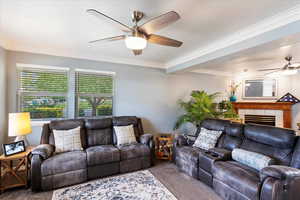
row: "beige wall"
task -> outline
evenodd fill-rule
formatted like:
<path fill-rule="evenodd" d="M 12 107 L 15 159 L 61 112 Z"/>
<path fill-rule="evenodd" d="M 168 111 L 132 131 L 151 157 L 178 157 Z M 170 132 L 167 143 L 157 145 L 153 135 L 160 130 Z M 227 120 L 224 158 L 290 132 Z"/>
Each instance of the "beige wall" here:
<path fill-rule="evenodd" d="M 6 106 L 7 108 L 6 99 L 6 52 L 1 46 L 0 48 L 0 143 L 1 147 L 2 145 L 5 141 L 7 134 L 6 128 L 7 126 L 7 113 Z M 0 148 L 0 151 L 2 151 L 2 148 Z"/>

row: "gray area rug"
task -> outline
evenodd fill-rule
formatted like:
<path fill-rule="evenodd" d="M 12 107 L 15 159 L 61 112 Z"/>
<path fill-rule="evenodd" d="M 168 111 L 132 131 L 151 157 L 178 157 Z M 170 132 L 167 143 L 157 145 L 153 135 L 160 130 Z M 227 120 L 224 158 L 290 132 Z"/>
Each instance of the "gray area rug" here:
<path fill-rule="evenodd" d="M 85 183 L 69 187 L 56 190 L 53 193 L 52 200 L 177 200 L 175 196 L 157 179 L 152 175 L 150 171 L 146 170 L 111 177 L 95 180 Z"/>

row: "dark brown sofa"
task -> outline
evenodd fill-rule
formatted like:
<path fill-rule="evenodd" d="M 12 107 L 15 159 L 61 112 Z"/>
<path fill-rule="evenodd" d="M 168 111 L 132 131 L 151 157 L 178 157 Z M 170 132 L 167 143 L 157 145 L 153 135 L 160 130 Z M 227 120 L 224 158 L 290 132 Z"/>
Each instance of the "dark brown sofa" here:
<path fill-rule="evenodd" d="M 48 190 L 79 183 L 92 179 L 98 178 L 115 174 L 129 172 L 150 167 L 153 158 L 154 150 L 153 136 L 150 134 L 144 134 L 141 119 L 133 116 L 124 116 L 120 117 L 116 117 L 100 119 L 79 119 L 51 121 L 49 124 L 45 124 L 43 127 L 40 145 L 32 151 L 31 169 L 32 191 Z M 74 151 L 55 154 L 55 143 L 52 130 L 66 130 L 75 128 L 81 126 L 81 139 L 83 147 L 83 151 Z M 138 143 L 124 146 L 116 147 L 117 141 L 114 133 L 113 126 L 125 126 L 133 124 L 135 133 Z"/>
<path fill-rule="evenodd" d="M 188 141 L 184 136 L 180 135 L 175 139 L 174 146 L 175 163 L 180 170 L 205 183 L 214 189 L 223 199 L 230 200 L 295 200 L 299 198 L 298 191 L 300 188 L 300 140 L 293 130 L 260 125 L 231 123 L 225 120 L 207 119 L 200 126 L 212 130 L 221 130 L 223 133 L 215 147 L 207 151 L 198 148 L 192 147 L 193 142 Z M 272 165 L 264 168 L 260 171 L 232 160 L 231 153 L 234 148 L 239 148 L 255 152 L 266 155 L 272 158 L 276 161 L 276 165 Z"/>

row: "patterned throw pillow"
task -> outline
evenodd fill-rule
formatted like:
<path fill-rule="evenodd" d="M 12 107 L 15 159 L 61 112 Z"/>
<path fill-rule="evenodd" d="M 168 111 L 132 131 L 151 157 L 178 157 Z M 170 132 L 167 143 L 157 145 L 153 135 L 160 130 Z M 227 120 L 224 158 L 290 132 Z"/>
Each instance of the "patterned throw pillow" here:
<path fill-rule="evenodd" d="M 117 138 L 117 146 L 127 144 L 136 143 L 136 138 L 134 132 L 133 125 L 128 125 L 130 126 L 114 126 L 115 133 Z"/>
<path fill-rule="evenodd" d="M 194 144 L 192 145 L 195 147 L 197 147 L 205 150 L 209 150 L 210 148 L 214 148 L 217 142 L 219 137 L 221 136 L 222 132 L 222 131 L 209 130 L 204 128 L 201 128 L 201 130 Z"/>
<path fill-rule="evenodd" d="M 67 130 L 53 130 L 53 132 L 55 143 L 55 152 L 63 152 L 79 150 L 83 150 L 81 142 L 80 133 L 80 127 L 78 127 L 73 129 Z"/>
<path fill-rule="evenodd" d="M 258 170 L 259 171 L 265 167 L 274 164 L 274 159 L 273 159 L 269 157 L 258 153 L 237 148 L 232 151 L 232 159 L 238 162 L 253 168 Z"/>

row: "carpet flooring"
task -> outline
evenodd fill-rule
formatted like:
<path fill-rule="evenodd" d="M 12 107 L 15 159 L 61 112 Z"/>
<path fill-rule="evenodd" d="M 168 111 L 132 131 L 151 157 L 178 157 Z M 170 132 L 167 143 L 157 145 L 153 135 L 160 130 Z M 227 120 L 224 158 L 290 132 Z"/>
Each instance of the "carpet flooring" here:
<path fill-rule="evenodd" d="M 154 176 L 162 183 L 163 183 L 166 188 L 176 196 L 178 200 L 221 200 L 221 198 L 217 196 L 213 190 L 209 187 L 199 181 L 196 180 L 183 173 L 179 172 L 177 168 L 174 164 L 167 162 L 160 162 L 153 167 L 149 169 Z M 14 189 L 5 191 L 4 193 L 0 195 L 0 199 L 7 200 L 51 200 L 53 191 L 34 193 L 29 189 L 19 189 Z"/>

